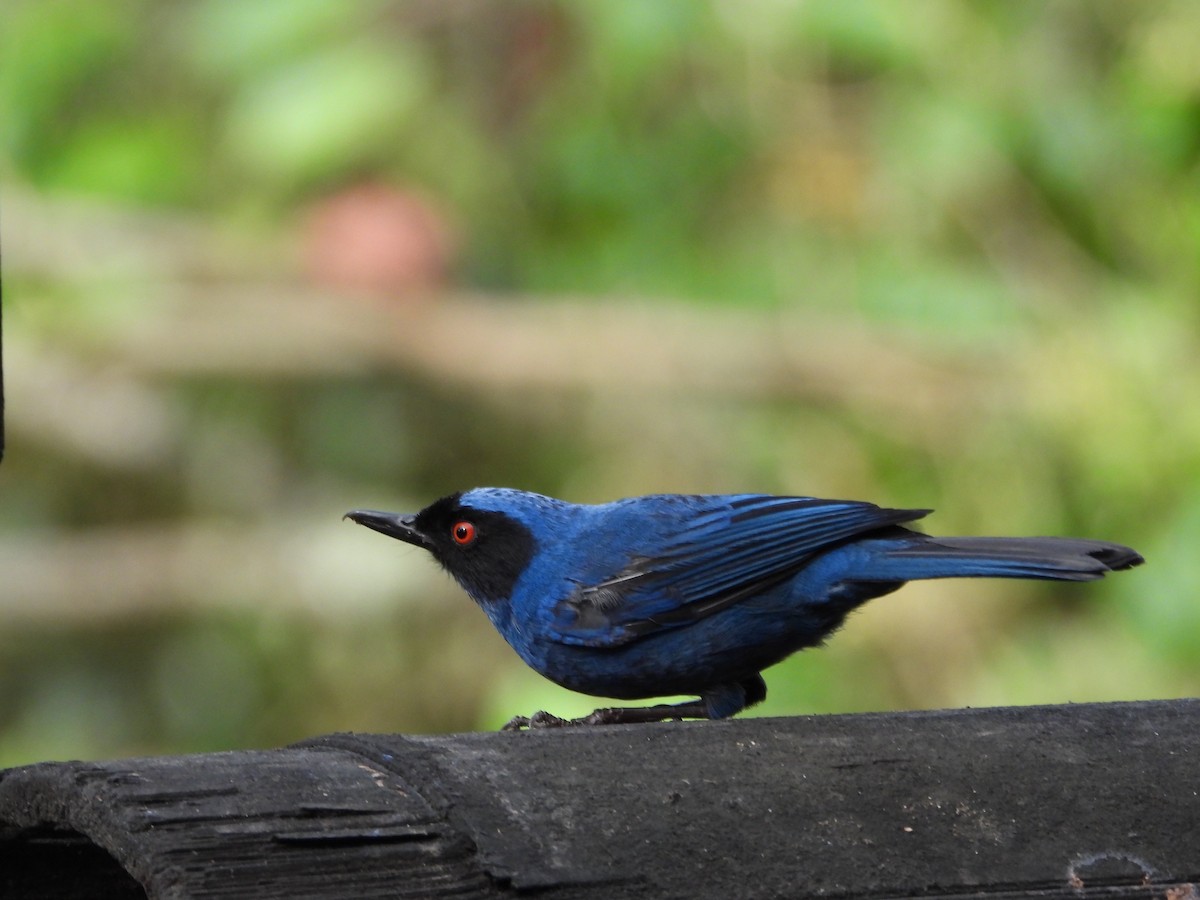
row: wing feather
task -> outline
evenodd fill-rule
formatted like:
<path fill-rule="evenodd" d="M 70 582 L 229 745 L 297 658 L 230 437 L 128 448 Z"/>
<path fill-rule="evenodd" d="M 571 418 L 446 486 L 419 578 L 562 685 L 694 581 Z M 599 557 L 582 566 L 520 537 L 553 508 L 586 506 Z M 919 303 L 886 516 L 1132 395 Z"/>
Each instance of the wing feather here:
<path fill-rule="evenodd" d="M 637 557 L 619 571 L 593 584 L 583 585 L 555 607 L 556 635 L 562 642 L 596 647 L 617 646 L 664 629 L 679 627 L 711 615 L 771 588 L 792 576 L 815 555 L 850 538 L 926 515 L 930 510 L 886 509 L 869 503 L 764 495 L 691 498 L 692 503 L 674 524 L 676 532 L 654 555 Z"/>

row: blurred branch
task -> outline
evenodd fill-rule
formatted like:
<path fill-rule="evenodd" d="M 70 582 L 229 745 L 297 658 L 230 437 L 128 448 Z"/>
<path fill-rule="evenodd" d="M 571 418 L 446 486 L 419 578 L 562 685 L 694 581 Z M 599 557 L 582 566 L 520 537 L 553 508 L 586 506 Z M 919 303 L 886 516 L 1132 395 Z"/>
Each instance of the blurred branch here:
<path fill-rule="evenodd" d="M 289 610 L 306 609 L 317 616 L 345 616 L 350 610 L 390 606 L 437 592 L 441 579 L 420 557 L 396 554 L 391 546 L 374 549 L 362 542 L 356 529 L 339 521 L 340 509 L 331 509 L 319 519 L 292 519 L 276 527 L 248 527 L 227 522 L 183 525 L 165 524 L 134 528 L 107 526 L 93 531 L 8 534 L 0 540 L 0 571 L 4 572 L 5 589 L 0 594 L 0 620 L 9 623 L 79 623 L 174 609 L 243 608 L 251 597 L 259 610 L 274 599 Z"/>
<path fill-rule="evenodd" d="M 143 315 L 108 334 L 92 330 L 89 348 L 105 361 L 133 374 L 168 375 L 210 373 L 282 377 L 324 377 L 400 369 L 479 390 L 685 391 L 719 395 L 803 397 L 918 414 L 972 403 L 974 376 L 983 372 L 977 359 L 902 343 L 890 330 L 823 321 L 804 315 L 707 308 L 646 299 L 507 296 L 502 299 L 466 293 L 374 299 L 338 296 L 289 279 L 285 262 L 292 253 L 282 244 L 227 253 L 220 236 L 193 221 L 47 199 L 9 188 L 1 200 L 23 228 L 6 230 L 11 269 L 18 274 L 92 279 L 113 271 L 137 273 L 131 285 L 155 284 L 153 298 L 132 298 Z"/>
<path fill-rule="evenodd" d="M 145 280 L 244 276 L 251 273 L 263 275 L 279 271 L 287 259 L 287 248 L 279 243 L 220 233 L 199 216 L 127 208 L 83 199 L 47 198 L 28 189 L 7 185 L 0 193 L 4 245 L 7 251 L 8 274 L 90 282 L 115 276 Z"/>
<path fill-rule="evenodd" d="M 169 464 L 175 458 L 182 436 L 182 413 L 156 388 L 124 372 L 98 369 L 75 357 L 37 344 L 20 335 L 10 342 L 11 388 L 21 402 L 12 410 L 18 428 L 42 442 L 78 456 L 92 464 L 135 470 L 144 470 Z"/>
<path fill-rule="evenodd" d="M 91 293 L 99 282 L 122 300 L 120 311 L 75 328 L 51 330 L 53 345 L 28 326 L 9 331 L 10 388 L 20 401 L 11 408 L 11 427 L 102 466 L 133 470 L 170 468 L 184 451 L 186 413 L 162 383 L 192 376 L 292 379 L 353 378 L 386 371 L 459 386 L 479 398 L 542 392 L 608 395 L 614 398 L 695 396 L 761 402 L 779 398 L 833 406 L 853 414 L 885 418 L 895 435 L 913 435 L 975 413 L 984 392 L 989 403 L 1021 402 L 1021 388 L 996 397 L 986 384 L 1025 384 L 1020 355 L 991 360 L 929 347 L 857 321 L 821 320 L 802 313 L 725 309 L 644 299 L 525 296 L 491 297 L 464 292 L 395 297 L 340 296 L 290 277 L 283 241 L 259 256 L 224 253 L 216 232 L 190 220 L 58 201 L 7 189 L 2 202 L 23 227 L 5 231 L 10 276 L 78 280 Z"/>
<path fill-rule="evenodd" d="M 437 296 L 388 305 L 334 297 L 298 285 L 255 287 L 224 285 L 218 289 L 180 288 L 167 315 L 143 319 L 94 347 L 132 371 L 155 375 L 217 372 L 264 376 L 305 377 L 360 374 L 372 370 L 402 369 L 475 389 L 629 390 L 696 391 L 710 394 L 799 396 L 863 404 L 899 402 L 915 411 L 965 401 L 970 395 L 973 364 L 945 354 L 928 362 L 916 348 L 906 351 L 893 337 L 793 316 L 771 316 L 670 305 L 546 297 L 500 300 L 465 294 Z"/>

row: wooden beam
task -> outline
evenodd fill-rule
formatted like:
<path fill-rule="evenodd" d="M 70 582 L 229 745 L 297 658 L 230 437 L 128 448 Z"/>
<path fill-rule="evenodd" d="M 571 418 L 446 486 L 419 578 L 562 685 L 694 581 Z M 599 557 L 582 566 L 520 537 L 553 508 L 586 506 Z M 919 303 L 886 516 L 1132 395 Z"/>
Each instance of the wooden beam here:
<path fill-rule="evenodd" d="M 911 896 L 1164 897 L 1194 900 L 1200 893 L 1200 700 L 769 719 L 446 736 L 330 735 L 283 749 L 87 763 L 45 763 L 0 773 L 0 892 L 6 897 L 148 896 L 154 898 L 511 896 L 512 891 L 537 891 L 539 898 L 642 897 Z"/>

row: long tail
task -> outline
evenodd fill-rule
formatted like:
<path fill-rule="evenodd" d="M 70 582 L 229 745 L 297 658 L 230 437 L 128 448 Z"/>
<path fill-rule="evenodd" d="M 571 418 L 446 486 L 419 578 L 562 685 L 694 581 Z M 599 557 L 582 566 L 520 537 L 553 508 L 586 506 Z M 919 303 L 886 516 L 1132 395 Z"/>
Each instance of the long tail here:
<path fill-rule="evenodd" d="M 911 580 L 956 577 L 1002 577 L 1074 581 L 1087 581 L 1099 579 L 1109 572 L 1131 568 L 1145 561 L 1140 554 L 1126 546 L 1102 541 L 1051 537 L 1012 538 L 1002 537 L 932 537 L 914 534 L 914 539 L 894 549 L 888 549 L 877 557 L 888 578 Z"/>

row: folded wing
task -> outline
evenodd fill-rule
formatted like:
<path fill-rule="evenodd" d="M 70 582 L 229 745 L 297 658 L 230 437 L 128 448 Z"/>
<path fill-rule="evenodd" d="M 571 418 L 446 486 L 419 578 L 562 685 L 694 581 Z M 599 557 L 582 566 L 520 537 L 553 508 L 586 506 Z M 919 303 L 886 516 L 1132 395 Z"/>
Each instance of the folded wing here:
<path fill-rule="evenodd" d="M 690 504 L 679 520 L 676 534 L 664 541 L 656 554 L 631 560 L 625 567 L 597 583 L 582 585 L 554 608 L 555 634 L 561 642 L 596 647 L 618 646 L 665 629 L 676 628 L 714 614 L 789 579 L 817 554 L 849 539 L 924 516 L 929 510 L 885 509 L 869 503 L 764 495 L 689 498 Z"/>

